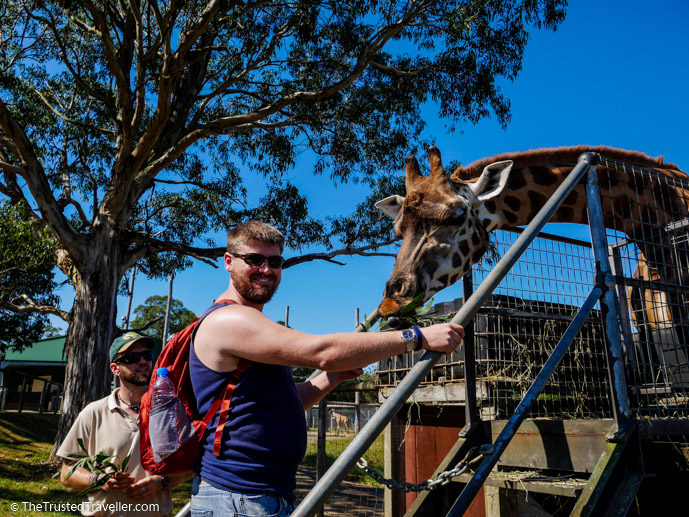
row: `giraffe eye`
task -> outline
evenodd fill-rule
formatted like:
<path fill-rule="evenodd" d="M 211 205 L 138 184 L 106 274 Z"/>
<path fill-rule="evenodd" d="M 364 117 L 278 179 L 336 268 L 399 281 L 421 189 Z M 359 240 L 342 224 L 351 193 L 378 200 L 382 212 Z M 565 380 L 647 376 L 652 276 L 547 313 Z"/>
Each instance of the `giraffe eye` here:
<path fill-rule="evenodd" d="M 445 221 L 449 225 L 456 226 L 460 226 L 464 224 L 466 219 L 466 213 L 464 209 L 459 208 Z"/>

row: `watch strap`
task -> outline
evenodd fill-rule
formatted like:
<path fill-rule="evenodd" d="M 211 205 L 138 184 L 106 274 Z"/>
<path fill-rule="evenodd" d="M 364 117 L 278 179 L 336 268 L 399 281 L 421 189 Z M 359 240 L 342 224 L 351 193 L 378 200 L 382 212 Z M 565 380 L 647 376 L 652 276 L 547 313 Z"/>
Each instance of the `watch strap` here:
<path fill-rule="evenodd" d="M 423 336 L 420 330 L 417 326 L 412 326 L 411 328 L 414 332 L 416 336 L 416 345 L 414 351 L 418 351 L 422 350 L 423 338 Z"/>

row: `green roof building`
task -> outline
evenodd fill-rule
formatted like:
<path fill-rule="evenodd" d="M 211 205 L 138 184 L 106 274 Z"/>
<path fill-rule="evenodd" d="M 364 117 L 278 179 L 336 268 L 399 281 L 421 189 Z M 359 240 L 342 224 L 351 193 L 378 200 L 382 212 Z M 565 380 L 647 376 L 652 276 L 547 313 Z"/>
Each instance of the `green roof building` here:
<path fill-rule="evenodd" d="M 63 354 L 66 336 L 58 336 L 44 339 L 33 343 L 32 347 L 27 347 L 21 351 L 13 350 L 8 350 L 0 363 L 0 410 L 23 409 L 46 411 L 57 411 L 59 407 L 59 401 L 65 376 L 65 363 Z"/>

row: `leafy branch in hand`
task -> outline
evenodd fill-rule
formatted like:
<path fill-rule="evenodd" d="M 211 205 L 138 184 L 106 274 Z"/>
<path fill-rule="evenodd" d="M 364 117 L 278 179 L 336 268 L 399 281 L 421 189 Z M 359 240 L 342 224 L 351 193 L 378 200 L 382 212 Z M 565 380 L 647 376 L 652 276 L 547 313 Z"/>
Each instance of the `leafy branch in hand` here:
<path fill-rule="evenodd" d="M 68 480 L 76 470 L 81 467 L 98 474 L 97 481 L 89 486 L 81 492 L 83 494 L 92 491 L 100 490 L 117 472 L 127 472 L 128 467 L 132 452 L 130 451 L 128 455 L 118 464 L 116 455 L 109 456 L 103 450 L 94 455 L 89 455 L 82 438 L 78 438 L 77 442 L 85 454 L 69 454 L 68 457 L 77 460 L 66 477 Z"/>

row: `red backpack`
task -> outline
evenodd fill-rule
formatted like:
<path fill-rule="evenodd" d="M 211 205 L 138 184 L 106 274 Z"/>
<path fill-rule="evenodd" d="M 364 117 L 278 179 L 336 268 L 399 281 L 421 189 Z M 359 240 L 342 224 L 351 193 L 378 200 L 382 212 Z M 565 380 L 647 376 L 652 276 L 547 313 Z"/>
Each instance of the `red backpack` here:
<path fill-rule="evenodd" d="M 214 438 L 214 455 L 219 456 L 223 429 L 227 420 L 232 394 L 237 383 L 251 363 L 243 358 L 230 378 L 224 390 L 220 390 L 215 400 L 204 417 L 199 414 L 189 372 L 189 359 L 191 340 L 195 330 L 200 323 L 208 314 L 221 307 L 236 303 L 231 300 L 219 300 L 200 317 L 195 319 L 189 326 L 175 334 L 164 347 L 157 360 L 149 386 L 141 401 L 139 422 L 140 434 L 140 448 L 141 462 L 145 470 L 152 474 L 169 475 L 193 471 L 200 456 L 201 445 L 207 426 L 220 409 L 220 415 Z M 156 380 L 158 367 L 168 367 L 168 376 L 176 389 L 177 394 L 193 426 L 193 431 L 175 452 L 165 457 L 159 462 L 155 463 L 149 432 L 150 415 L 152 407 L 152 389 Z"/>

